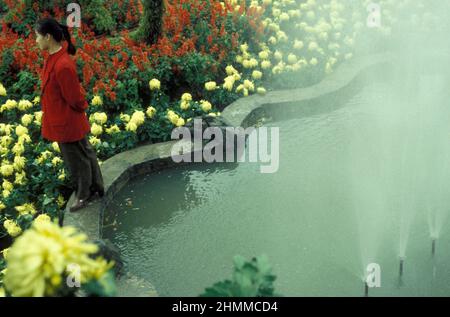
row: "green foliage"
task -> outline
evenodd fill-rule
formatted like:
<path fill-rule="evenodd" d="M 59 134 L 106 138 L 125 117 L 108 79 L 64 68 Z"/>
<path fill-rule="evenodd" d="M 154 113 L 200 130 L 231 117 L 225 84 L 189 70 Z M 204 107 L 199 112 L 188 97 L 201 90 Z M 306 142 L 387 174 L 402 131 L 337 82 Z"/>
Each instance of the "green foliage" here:
<path fill-rule="evenodd" d="M 1 56 L 0 73 L 0 79 L 2 80 L 2 84 L 5 86 L 10 86 L 13 82 L 11 77 L 9 76 L 11 67 L 14 60 L 13 52 L 12 48 L 9 48 L 4 50 Z"/>
<path fill-rule="evenodd" d="M 32 99 L 32 93 L 34 90 L 34 86 L 38 79 L 36 76 L 31 73 L 27 71 L 20 71 L 18 74 L 17 79 L 12 86 L 10 92 L 9 92 L 13 97 L 16 96 L 21 99 Z"/>
<path fill-rule="evenodd" d="M 144 41 L 149 44 L 153 44 L 157 42 L 158 39 L 161 32 L 162 24 L 162 18 L 164 10 L 164 0 L 143 0 L 144 8 L 144 13 L 141 18 L 138 30 L 133 34 L 133 38 L 138 41 Z"/>
<path fill-rule="evenodd" d="M 114 274 L 113 270 L 109 270 L 108 272 L 103 275 L 100 279 L 96 280 L 92 280 L 87 283 L 83 285 L 82 289 L 86 294 L 87 296 L 96 297 L 111 297 L 116 296 L 116 287 Z"/>
<path fill-rule="evenodd" d="M 91 0 L 87 1 L 81 1 L 81 6 L 83 9 L 83 16 L 91 20 L 94 27 L 94 29 L 97 34 L 106 33 L 111 33 L 116 27 L 116 22 L 113 18 L 110 13 L 105 6 L 104 1 L 100 0 Z"/>
<path fill-rule="evenodd" d="M 199 296 L 205 297 L 264 297 L 279 296 L 274 293 L 274 288 L 273 283 L 276 278 L 272 273 L 272 269 L 266 256 L 260 256 L 248 261 L 241 256 L 234 256 L 234 270 L 232 280 L 227 280 L 216 283 L 211 287 L 205 289 L 204 293 Z"/>

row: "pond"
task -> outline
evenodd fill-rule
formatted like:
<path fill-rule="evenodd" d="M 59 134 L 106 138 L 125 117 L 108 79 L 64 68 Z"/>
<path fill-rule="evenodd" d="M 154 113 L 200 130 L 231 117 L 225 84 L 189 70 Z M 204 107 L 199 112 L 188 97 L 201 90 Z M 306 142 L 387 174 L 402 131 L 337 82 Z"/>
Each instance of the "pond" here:
<path fill-rule="evenodd" d="M 118 193 L 107 209 L 102 237 L 111 239 L 120 249 L 129 271 L 151 282 L 161 296 L 196 296 L 217 281 L 231 278 L 233 256 L 239 254 L 248 258 L 263 254 L 267 255 L 277 277 L 275 291 L 286 296 L 363 296 L 366 267 L 373 262 L 380 266 L 381 287 L 370 289 L 370 296 L 450 296 L 450 232 L 446 221 L 450 206 L 449 184 L 450 180 L 450 116 L 448 78 L 442 75 L 421 73 L 406 80 L 385 80 L 379 83 L 369 83 L 342 104 L 329 111 L 301 114 L 265 124 L 269 127 L 279 127 L 279 170 L 275 173 L 261 174 L 259 163 L 194 163 L 137 177 Z M 399 276 L 399 258 L 405 259 L 403 275 Z M 431 239 L 436 239 L 436 254 L 431 254 Z"/>

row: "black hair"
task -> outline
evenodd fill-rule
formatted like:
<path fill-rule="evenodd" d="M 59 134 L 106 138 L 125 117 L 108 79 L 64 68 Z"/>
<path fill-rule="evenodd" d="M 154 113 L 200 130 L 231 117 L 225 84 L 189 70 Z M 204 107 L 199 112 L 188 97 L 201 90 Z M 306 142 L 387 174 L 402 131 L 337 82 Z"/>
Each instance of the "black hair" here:
<path fill-rule="evenodd" d="M 53 18 L 46 18 L 38 21 L 36 25 L 35 30 L 40 34 L 44 36 L 48 34 L 52 35 L 56 42 L 60 42 L 65 39 L 68 43 L 67 52 L 72 55 L 75 55 L 76 49 L 71 40 L 71 37 L 67 26 L 59 23 Z"/>

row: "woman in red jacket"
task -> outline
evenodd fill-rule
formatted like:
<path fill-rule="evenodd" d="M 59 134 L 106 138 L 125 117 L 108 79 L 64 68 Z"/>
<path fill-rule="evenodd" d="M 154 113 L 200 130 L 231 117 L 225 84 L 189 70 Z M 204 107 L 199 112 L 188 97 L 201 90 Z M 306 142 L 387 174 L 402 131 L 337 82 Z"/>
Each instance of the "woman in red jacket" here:
<path fill-rule="evenodd" d="M 76 188 L 76 198 L 69 211 L 75 211 L 85 207 L 87 203 L 97 196 L 103 197 L 104 191 L 102 175 L 97 159 L 96 153 L 86 136 L 91 129 L 85 111 L 88 105 L 77 75 L 75 62 L 69 55 L 75 55 L 76 49 L 72 43 L 68 27 L 60 24 L 54 19 L 48 18 L 39 21 L 35 27 L 36 42 L 40 49 L 48 51 L 49 56 L 45 62 L 42 76 L 41 103 L 43 112 L 41 133 L 44 138 L 50 141 L 56 141 L 60 148 L 63 159 L 71 175 L 72 182 Z M 67 45 L 64 45 L 63 40 L 67 41 Z"/>

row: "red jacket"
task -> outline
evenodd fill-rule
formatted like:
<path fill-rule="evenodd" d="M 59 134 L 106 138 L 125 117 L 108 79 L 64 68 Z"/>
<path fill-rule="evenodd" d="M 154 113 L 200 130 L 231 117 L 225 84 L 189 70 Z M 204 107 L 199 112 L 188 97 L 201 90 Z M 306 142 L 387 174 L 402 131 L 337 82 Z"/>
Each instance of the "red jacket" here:
<path fill-rule="evenodd" d="M 45 63 L 42 75 L 41 104 L 43 113 L 41 134 L 44 138 L 50 141 L 55 141 L 63 143 L 68 142 L 74 142 L 83 139 L 86 134 L 90 131 L 90 125 L 85 111 L 88 106 L 86 99 L 78 78 L 75 63 L 67 52 L 66 45 L 61 50 L 49 56 Z"/>

